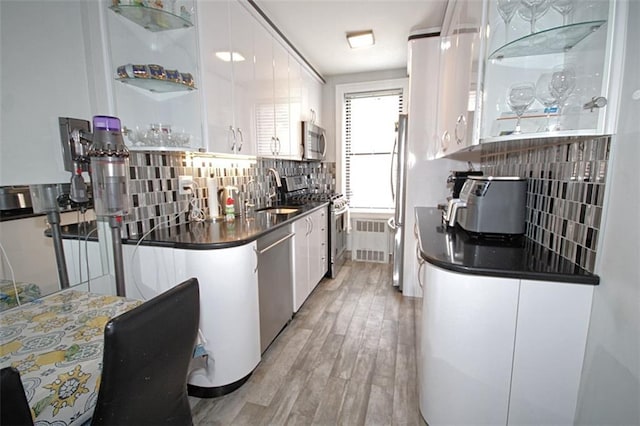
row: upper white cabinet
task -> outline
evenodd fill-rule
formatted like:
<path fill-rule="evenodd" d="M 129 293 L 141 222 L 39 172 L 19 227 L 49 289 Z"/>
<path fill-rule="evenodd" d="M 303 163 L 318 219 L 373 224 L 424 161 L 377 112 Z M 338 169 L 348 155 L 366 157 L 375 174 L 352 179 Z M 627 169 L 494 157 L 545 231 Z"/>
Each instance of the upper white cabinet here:
<path fill-rule="evenodd" d="M 438 99 L 437 127 L 435 144 L 437 148 L 430 158 L 439 158 L 469 147 L 479 142 L 480 99 L 483 63 L 482 49 L 484 45 L 483 8 L 482 3 L 478 1 L 457 0 L 449 2 L 443 35 L 440 46 L 440 62 Z"/>
<path fill-rule="evenodd" d="M 255 155 L 254 98 L 254 55 L 253 18 L 246 9 L 237 2 L 215 1 L 205 1 L 199 3 L 199 37 L 203 79 L 202 90 L 206 122 L 207 150 L 219 153 Z"/>
<path fill-rule="evenodd" d="M 625 20 L 616 18 L 626 14 L 627 2 L 599 0 L 549 1 L 530 9 L 518 1 L 510 16 L 504 8 L 504 19 L 498 9 L 509 3 L 490 0 L 487 5 L 488 44 L 486 54 L 485 91 L 481 138 L 486 141 L 557 136 L 612 134 L 616 111 L 619 62 L 623 55 L 615 53 L 624 48 Z M 518 114 L 522 115 L 518 129 Z M 559 5 L 566 5 L 563 13 Z"/>
<path fill-rule="evenodd" d="M 197 12 L 194 1 L 181 2 L 182 10 L 171 10 L 168 5 L 162 10 L 140 6 L 114 6 L 105 11 L 104 16 L 110 62 L 107 61 L 108 74 L 112 75 L 114 113 L 129 130 L 126 140 L 128 147 L 136 149 L 198 149 L 203 147 L 202 136 L 200 95 L 198 90 L 200 79 L 197 43 L 197 29 L 193 24 Z"/>
<path fill-rule="evenodd" d="M 256 101 L 256 127 L 257 155 L 267 157 L 290 158 L 300 159 L 296 141 L 300 139 L 292 139 L 291 125 L 295 115 L 291 114 L 290 83 L 289 71 L 290 63 L 296 63 L 289 53 L 271 33 L 256 21 L 254 37 L 256 49 L 256 76 L 257 82 L 256 93 L 258 97 Z"/>

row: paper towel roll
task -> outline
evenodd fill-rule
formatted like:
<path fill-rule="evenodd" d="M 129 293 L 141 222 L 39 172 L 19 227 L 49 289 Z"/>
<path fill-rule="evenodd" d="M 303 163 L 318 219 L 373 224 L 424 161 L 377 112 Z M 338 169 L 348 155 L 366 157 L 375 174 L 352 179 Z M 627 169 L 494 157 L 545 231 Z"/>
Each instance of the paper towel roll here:
<path fill-rule="evenodd" d="M 206 179 L 207 188 L 207 192 L 209 212 L 209 219 L 214 219 L 219 216 L 219 212 L 218 189 L 216 179 L 211 177 Z"/>

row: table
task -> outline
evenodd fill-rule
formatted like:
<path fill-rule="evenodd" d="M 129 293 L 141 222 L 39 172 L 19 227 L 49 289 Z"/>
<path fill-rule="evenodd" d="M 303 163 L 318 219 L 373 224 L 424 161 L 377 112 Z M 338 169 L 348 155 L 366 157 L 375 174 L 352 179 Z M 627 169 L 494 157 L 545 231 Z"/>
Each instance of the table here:
<path fill-rule="evenodd" d="M 41 421 L 58 426 L 81 424 L 90 418 L 96 403 L 100 380 L 103 350 L 104 326 L 110 319 L 139 305 L 141 301 L 114 296 L 97 294 L 71 289 L 67 289 L 0 313 L 0 368 L 12 366 L 19 370 L 29 405 L 35 422 Z"/>
<path fill-rule="evenodd" d="M 30 302 L 40 297 L 41 295 L 40 289 L 38 285 L 32 283 L 16 282 L 14 288 L 14 284 L 11 280 L 0 279 L 0 312 L 13 308 L 18 306 L 18 296 L 21 303 Z"/>

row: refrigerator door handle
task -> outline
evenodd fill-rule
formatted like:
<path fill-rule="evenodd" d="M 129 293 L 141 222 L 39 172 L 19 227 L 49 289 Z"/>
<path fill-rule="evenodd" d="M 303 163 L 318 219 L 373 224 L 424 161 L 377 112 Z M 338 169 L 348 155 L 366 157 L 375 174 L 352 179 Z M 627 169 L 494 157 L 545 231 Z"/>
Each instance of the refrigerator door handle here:
<path fill-rule="evenodd" d="M 398 132 L 399 124 L 397 121 L 396 126 L 396 135 L 391 155 L 390 168 L 390 174 L 389 172 L 390 180 L 390 186 L 392 198 L 393 203 L 395 204 L 396 198 L 395 190 L 395 186 L 393 181 L 393 177 L 394 173 L 393 174 L 394 164 L 394 158 L 396 154 L 396 150 L 398 145 Z"/>

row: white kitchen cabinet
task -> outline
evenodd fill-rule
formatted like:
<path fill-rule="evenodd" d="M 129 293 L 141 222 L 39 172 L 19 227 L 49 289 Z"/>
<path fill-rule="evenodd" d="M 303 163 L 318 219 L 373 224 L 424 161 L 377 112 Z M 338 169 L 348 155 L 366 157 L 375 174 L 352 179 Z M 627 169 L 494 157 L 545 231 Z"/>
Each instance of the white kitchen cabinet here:
<path fill-rule="evenodd" d="M 255 155 L 253 115 L 254 105 L 253 95 L 254 79 L 254 62 L 253 18 L 240 3 L 233 1 L 199 2 L 199 39 L 203 78 L 202 91 L 206 120 L 207 150 L 218 153 Z"/>
<path fill-rule="evenodd" d="M 627 2 L 599 0 L 574 2 L 574 9 L 565 21 L 559 12 L 552 8 L 536 21 L 533 30 L 530 21 L 517 12 L 511 21 L 507 32 L 505 23 L 497 11 L 497 2 L 492 0 L 488 2 L 487 25 L 491 28 L 486 54 L 485 89 L 481 137 L 484 142 L 529 138 L 613 134 L 619 94 L 619 76 L 625 43 Z M 516 83 L 529 82 L 540 88 L 549 88 L 549 83 L 537 82 L 542 74 L 554 74 L 559 77 L 557 66 L 568 66 L 573 69 L 575 77 L 568 78 L 568 89 L 563 96 L 556 90 L 547 106 L 541 102 L 542 97 L 537 97 L 524 113 L 521 120 L 521 134 L 514 133 L 517 118 L 507 103 L 509 88 Z M 590 108 L 588 104 L 596 98 L 607 99 L 606 106 Z"/>
<path fill-rule="evenodd" d="M 260 334 L 256 242 L 237 247 L 214 250 L 192 250 L 156 247 L 123 245 L 127 296 L 146 300 L 170 288 L 191 277 L 198 278 L 200 290 L 200 330 L 204 347 L 208 354 L 206 365 L 192 370 L 188 383 L 205 395 L 220 387 L 235 384 L 248 376 L 260 362 Z"/>
<path fill-rule="evenodd" d="M 106 36 L 104 50 L 110 54 L 106 64 L 108 74 L 112 76 L 114 113 L 130 131 L 125 140 L 130 149 L 169 149 L 182 150 L 203 148 L 200 94 L 198 89 L 200 82 L 197 33 L 199 29 L 190 22 L 198 15 L 193 1 L 186 1 L 183 6 L 190 11 L 188 19 L 177 18 L 172 14 L 141 6 L 107 7 L 103 16 Z M 146 77 L 124 78 L 118 74 L 117 68 L 128 64 L 147 66 L 158 65 L 166 70 L 176 70 L 181 73 L 191 74 L 194 86 L 173 82 L 166 79 Z M 169 25 L 175 19 L 184 24 L 174 28 Z"/>
<path fill-rule="evenodd" d="M 321 208 L 294 222 L 294 257 L 293 261 L 294 271 L 293 309 L 296 313 L 300 307 L 328 271 L 328 255 L 327 208 Z"/>
<path fill-rule="evenodd" d="M 322 100 L 322 84 L 312 72 L 309 68 L 302 66 L 303 98 L 300 119 L 300 121 L 312 121 L 316 124 L 322 126 L 321 104 Z"/>
<path fill-rule="evenodd" d="M 289 130 L 290 134 L 289 138 L 291 146 L 291 157 L 297 160 L 301 160 L 303 155 L 302 134 L 302 122 L 303 108 L 306 108 L 306 104 L 303 75 L 303 67 L 294 58 L 290 56 L 289 61 Z"/>
<path fill-rule="evenodd" d="M 594 286 L 565 283 L 555 283 L 521 280 L 509 413 L 509 424 L 554 424 L 573 425 L 586 343 Z"/>
<path fill-rule="evenodd" d="M 448 24 L 443 37 L 441 38 L 440 81 L 438 92 L 438 100 L 436 153 L 433 159 L 449 155 L 479 143 L 479 102 L 482 89 L 482 81 L 484 37 L 484 28 L 482 24 L 482 1 L 457 0 L 449 3 L 446 20 Z"/>
<path fill-rule="evenodd" d="M 515 335 L 519 281 L 515 279 L 502 279 L 454 273 L 427 264 L 423 300 L 421 353 L 422 365 L 420 408 L 423 416 L 428 424 L 434 426 L 446 424 L 507 424 L 509 390 L 512 366 L 513 344 Z"/>
<path fill-rule="evenodd" d="M 594 287 L 590 285 L 491 277 L 452 272 L 427 263 L 423 293 L 419 378 L 421 414 L 430 425 L 449 424 L 573 424 L 585 348 Z"/>

